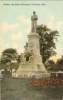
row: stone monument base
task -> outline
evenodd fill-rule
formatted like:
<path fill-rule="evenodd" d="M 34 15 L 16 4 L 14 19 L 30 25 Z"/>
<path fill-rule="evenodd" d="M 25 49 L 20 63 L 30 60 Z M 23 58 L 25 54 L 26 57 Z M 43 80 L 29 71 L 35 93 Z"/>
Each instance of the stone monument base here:
<path fill-rule="evenodd" d="M 35 65 L 28 63 L 29 64 L 25 63 L 27 64 L 21 64 L 16 73 L 16 76 L 19 77 L 34 77 L 38 78 L 43 77 L 49 77 L 50 76 L 46 70 L 45 72 L 45 67 L 42 68 L 42 65 Z"/>

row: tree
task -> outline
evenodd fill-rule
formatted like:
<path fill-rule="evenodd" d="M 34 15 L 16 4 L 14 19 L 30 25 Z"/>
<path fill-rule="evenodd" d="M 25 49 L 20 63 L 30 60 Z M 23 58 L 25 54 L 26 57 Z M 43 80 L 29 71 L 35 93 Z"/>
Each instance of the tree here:
<path fill-rule="evenodd" d="M 48 59 L 45 63 L 45 65 L 48 71 L 58 72 L 59 70 L 59 72 L 63 71 L 63 55 L 59 60 L 58 58 L 56 62 L 53 61 L 53 59 Z"/>
<path fill-rule="evenodd" d="M 53 31 L 46 26 L 44 25 L 38 25 L 37 28 L 37 33 L 39 34 L 40 38 L 40 54 L 42 55 L 43 63 L 45 63 L 45 62 L 51 55 L 55 53 L 54 49 L 56 48 L 55 41 L 56 39 L 57 41 L 58 31 L 55 30 Z"/>
<path fill-rule="evenodd" d="M 56 64 L 56 68 L 60 71 L 63 71 L 63 55 L 60 60 L 59 58 L 57 62 Z"/>
<path fill-rule="evenodd" d="M 0 67 L 1 65 L 0 69 L 4 69 L 4 72 L 9 72 L 12 76 L 12 72 L 13 68 L 15 70 L 17 70 L 17 69 L 19 65 L 18 61 L 19 63 L 19 57 L 16 50 L 12 48 L 10 48 L 5 50 L 2 52 L 0 63 Z"/>
<path fill-rule="evenodd" d="M 55 71 L 55 62 L 52 60 L 50 60 L 48 59 L 45 64 L 46 67 L 48 71 Z"/>

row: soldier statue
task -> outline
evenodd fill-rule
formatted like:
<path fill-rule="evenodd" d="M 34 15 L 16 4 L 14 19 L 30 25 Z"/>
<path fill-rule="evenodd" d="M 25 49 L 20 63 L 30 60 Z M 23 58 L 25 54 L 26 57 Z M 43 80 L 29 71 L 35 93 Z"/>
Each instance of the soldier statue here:
<path fill-rule="evenodd" d="M 36 32 L 37 24 L 38 17 L 37 16 L 35 11 L 34 11 L 32 16 L 31 17 L 31 32 Z"/>

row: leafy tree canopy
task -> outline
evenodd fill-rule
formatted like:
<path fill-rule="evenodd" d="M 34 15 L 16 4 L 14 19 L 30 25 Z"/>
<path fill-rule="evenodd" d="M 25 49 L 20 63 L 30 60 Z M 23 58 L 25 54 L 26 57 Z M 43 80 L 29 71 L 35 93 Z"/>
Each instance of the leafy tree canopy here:
<path fill-rule="evenodd" d="M 57 30 L 53 30 L 49 29 L 46 25 L 38 25 L 37 28 L 37 33 L 39 34 L 40 38 L 40 52 L 42 56 L 43 61 L 45 64 L 45 62 L 51 55 L 55 53 L 54 49 L 56 49 L 55 39 L 56 41 L 57 39 L 58 34 L 59 35 Z"/>
<path fill-rule="evenodd" d="M 0 63 L 0 69 L 4 69 L 6 71 L 10 71 L 12 75 L 12 71 L 13 69 L 17 70 L 19 63 L 19 57 L 17 52 L 16 49 L 10 48 L 7 49 L 2 52 Z"/>

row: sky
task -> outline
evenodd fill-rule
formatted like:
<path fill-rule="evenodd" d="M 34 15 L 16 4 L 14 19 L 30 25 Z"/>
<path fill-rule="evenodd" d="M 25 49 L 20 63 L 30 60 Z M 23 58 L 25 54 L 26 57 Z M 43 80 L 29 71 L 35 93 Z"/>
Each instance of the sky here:
<path fill-rule="evenodd" d="M 17 49 L 18 53 L 19 53 L 23 52 L 24 46 L 25 45 L 27 40 L 27 36 L 30 32 L 31 28 L 31 19 L 30 19 L 33 12 L 34 11 L 36 11 L 36 13 L 38 16 L 38 24 L 41 25 L 39 24 L 44 24 L 46 25 L 53 30 L 58 30 L 59 32 L 59 36 L 57 41 L 56 42 L 56 52 L 61 55 L 63 55 L 63 1 L 53 1 L 55 0 L 49 1 L 23 1 L 15 0 L 17 1 L 13 0 L 15 1 L 10 0 L 12 1 L 0 1 L 0 53 L 7 48 L 13 48 Z"/>

